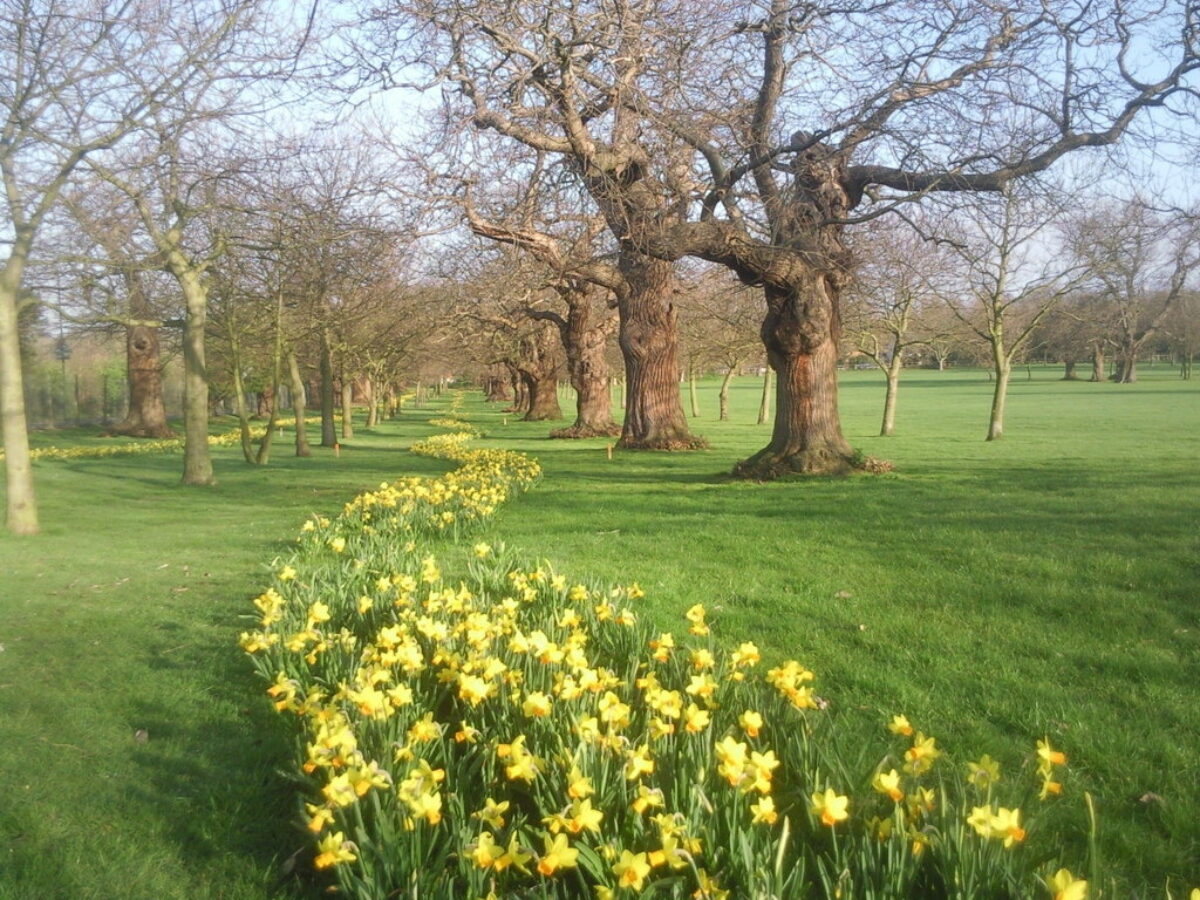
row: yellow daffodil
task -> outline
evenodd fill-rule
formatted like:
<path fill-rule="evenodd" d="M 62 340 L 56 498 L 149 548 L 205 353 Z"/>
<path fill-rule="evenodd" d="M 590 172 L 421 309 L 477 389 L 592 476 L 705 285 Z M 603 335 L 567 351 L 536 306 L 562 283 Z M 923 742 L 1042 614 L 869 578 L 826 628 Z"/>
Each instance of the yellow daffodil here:
<path fill-rule="evenodd" d="M 575 867 L 578 851 L 569 847 L 567 835 L 559 834 L 552 839 L 549 835 L 544 838 L 545 844 L 545 851 L 538 862 L 537 869 L 543 876 L 550 877 L 559 869 Z"/>
<path fill-rule="evenodd" d="M 1087 893 L 1087 881 L 1075 878 L 1067 868 L 1061 868 L 1047 880 L 1047 886 L 1053 895 L 1053 900 L 1085 900 Z M 1200 888 L 1192 891 L 1192 900 L 1200 900 Z"/>
<path fill-rule="evenodd" d="M 772 825 L 778 820 L 778 815 L 772 797 L 768 796 L 762 796 L 757 802 L 751 805 L 752 821 L 753 824 L 763 824 Z"/>
<path fill-rule="evenodd" d="M 612 871 L 617 877 L 619 885 L 639 892 L 643 889 L 646 877 L 652 872 L 645 852 L 634 854 L 627 850 L 622 850 L 620 858 L 612 867 Z"/>
<path fill-rule="evenodd" d="M 967 762 L 967 781 L 984 792 L 1000 780 L 1000 765 L 985 753 L 977 762 Z"/>
<path fill-rule="evenodd" d="M 900 788 L 900 774 L 893 768 L 887 773 L 877 772 L 871 784 L 875 790 L 890 797 L 894 802 L 898 802 L 905 796 Z"/>
<path fill-rule="evenodd" d="M 747 736 L 753 738 L 758 737 L 764 724 L 762 716 L 757 711 L 747 710 L 740 715 L 738 722 Z"/>
<path fill-rule="evenodd" d="M 849 797 L 838 795 L 832 788 L 828 788 L 822 793 L 812 793 L 810 811 L 818 817 L 823 824 L 832 827 L 848 818 Z"/>
<path fill-rule="evenodd" d="M 319 869 L 328 868 L 342 863 L 355 861 L 357 857 L 355 852 L 357 848 L 354 843 L 346 840 L 343 832 L 336 832 L 318 842 L 318 854 L 314 862 L 315 867 Z"/>

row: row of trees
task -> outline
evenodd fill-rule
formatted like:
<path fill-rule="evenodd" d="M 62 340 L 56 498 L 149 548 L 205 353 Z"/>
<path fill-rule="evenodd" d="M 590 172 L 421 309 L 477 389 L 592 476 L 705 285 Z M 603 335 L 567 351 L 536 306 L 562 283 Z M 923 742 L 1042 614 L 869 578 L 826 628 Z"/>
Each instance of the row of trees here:
<path fill-rule="evenodd" d="M 958 318 L 989 341 L 1000 392 L 1014 357 L 1050 308 L 1012 332 L 1017 309 L 1075 293 L 1083 276 L 1023 248 L 1051 228 L 1047 214 L 1022 212 L 1022 186 L 1066 156 L 1101 157 L 1130 135 L 1162 148 L 1190 132 L 1199 22 L 1192 4 L 1057 2 L 980 8 L 977 3 L 682 4 L 653 0 L 588 0 L 535 9 L 491 0 L 404 0 L 339 9 L 340 21 L 255 0 L 156 5 L 10 0 L 2 5 L 5 126 L 0 144 L 11 241 L 0 279 L 0 365 L 10 529 L 36 531 L 18 352 L 21 309 L 47 304 L 48 283 L 80 285 L 64 315 L 128 328 L 131 380 L 150 396 L 134 404 L 148 431 L 162 424 L 152 393 L 157 328 L 179 327 L 185 367 L 185 483 L 212 483 L 206 444 L 209 364 L 204 339 L 218 330 L 236 382 L 246 356 L 264 357 L 271 392 L 287 379 L 301 398 L 302 359 L 317 361 L 326 439 L 332 437 L 332 385 L 394 388 L 403 369 L 443 346 L 490 368 L 493 388 L 515 381 L 533 418 L 552 407 L 544 385 L 561 360 L 580 398 L 569 436 L 615 432 L 605 399 L 604 338 L 616 331 L 627 395 L 621 447 L 686 449 L 703 443 L 689 431 L 677 388 L 680 370 L 700 363 L 682 358 L 679 335 L 701 321 L 746 324 L 746 297 L 757 297 L 760 347 L 777 379 L 772 441 L 737 470 L 748 477 L 847 470 L 855 458 L 838 424 L 836 375 L 855 277 L 881 265 L 865 232 L 913 230 L 960 259 L 948 278 L 922 271 L 912 285 L 974 298 Z M 381 124 L 355 145 L 294 121 L 372 92 L 435 88 L 424 131 Z M 1166 291 L 1182 297 L 1191 263 L 1184 257 Z M 704 264 L 737 277 L 746 290 L 733 293 Z M 730 367 L 749 346 L 724 348 Z M 1138 347 L 1119 351 L 1130 373 Z"/>

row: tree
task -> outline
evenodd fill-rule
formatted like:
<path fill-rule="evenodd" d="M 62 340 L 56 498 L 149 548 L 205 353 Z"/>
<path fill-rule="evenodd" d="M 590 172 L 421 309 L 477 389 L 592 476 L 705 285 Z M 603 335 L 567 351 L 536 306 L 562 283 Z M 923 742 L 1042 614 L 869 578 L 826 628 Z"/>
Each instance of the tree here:
<path fill-rule="evenodd" d="M 38 520 L 26 429 L 17 324 L 19 312 L 34 299 L 23 291 L 23 282 L 40 230 L 83 160 L 115 146 L 149 118 L 164 114 L 182 93 L 210 76 L 207 63 L 227 52 L 229 40 L 255 3 L 200 2 L 189 5 L 187 16 L 173 17 L 171 9 L 121 2 L 65 2 L 48 4 L 8 0 L 0 8 L 0 103 L 4 120 L 0 128 L 0 166 L 5 190 L 5 241 L 7 254 L 0 269 L 0 403 L 6 459 L 8 529 L 22 535 L 38 531 Z"/>
<path fill-rule="evenodd" d="M 748 283 L 763 286 L 767 313 L 761 330 L 771 367 L 778 373 L 777 411 L 771 444 L 737 468 L 746 477 L 846 471 L 855 458 L 839 427 L 836 374 L 841 294 L 854 272 L 845 229 L 934 194 L 999 193 L 1016 181 L 1045 170 L 1068 153 L 1115 144 L 1149 111 L 1164 106 L 1187 122 L 1193 99 L 1190 82 L 1197 65 L 1197 11 L 1191 4 L 1052 2 L 1019 9 L 970 3 L 915 4 L 764 2 L 745 15 L 718 4 L 697 8 L 650 0 L 580 5 L 544 16 L 526 17 L 522 7 L 484 1 L 467 4 L 425 0 L 404 6 L 418 24 L 422 60 L 457 87 L 468 121 L 539 149 L 568 156 L 625 252 L 671 260 L 693 255 L 727 266 Z M 1156 55 L 1135 52 L 1152 42 Z"/>
<path fill-rule="evenodd" d="M 536 152 L 562 157 L 577 171 L 593 200 L 602 201 L 628 184 L 639 199 L 627 198 L 666 218 L 683 215 L 684 191 L 652 197 L 630 175 L 644 155 L 638 143 L 640 120 L 630 89 L 643 72 L 643 62 L 654 58 L 643 43 L 647 11 L 623 2 L 611 10 L 601 5 L 573 10 L 548 10 L 545 16 L 527 17 L 525 9 L 492 2 L 463 4 L 433 0 L 420 0 L 373 12 L 366 26 L 374 40 L 371 52 L 363 54 L 363 64 L 389 86 L 393 58 L 401 66 L 426 65 L 448 88 L 444 115 L 449 127 L 465 122 L 505 140 L 514 141 Z M 627 391 L 626 415 L 619 447 L 681 450 L 704 444 L 690 434 L 679 397 L 674 268 L 669 261 L 651 256 L 630 242 L 627 224 L 610 203 L 599 203 L 608 227 L 619 243 L 616 267 L 629 289 L 617 296 L 619 343 L 625 363 Z M 408 30 L 414 38 L 397 46 L 395 34 Z M 599 47 L 611 49 L 611 59 L 600 59 Z M 590 54 L 596 65 L 581 61 Z"/>
<path fill-rule="evenodd" d="M 929 286 L 948 267 L 948 253 L 944 247 L 913 228 L 871 229 L 855 249 L 864 262 L 859 266 L 856 280 L 850 286 L 847 308 L 848 330 L 853 336 L 855 349 L 882 371 L 886 381 L 884 408 L 880 436 L 893 436 L 900 375 L 911 349 L 925 342 L 918 324 L 936 300 Z"/>
<path fill-rule="evenodd" d="M 617 323 L 608 311 L 630 287 L 616 267 L 606 261 L 593 245 L 604 227 L 596 217 L 585 218 L 577 227 L 548 203 L 536 208 L 536 199 L 526 207 L 523 223 L 514 225 L 482 218 L 468 191 L 461 200 L 472 233 L 523 250 L 533 257 L 545 268 L 544 286 L 552 290 L 566 308 L 565 314 L 542 305 L 530 305 L 525 312 L 531 318 L 552 323 L 558 330 L 570 381 L 576 393 L 576 420 L 571 426 L 550 433 L 554 438 L 581 438 L 619 435 L 622 429 L 612 419 L 605 347 Z M 523 194 L 526 198 L 537 198 L 537 184 L 531 184 Z"/>
<path fill-rule="evenodd" d="M 995 202 L 977 202 L 971 215 L 958 231 L 959 239 L 955 246 L 964 270 L 958 285 L 952 279 L 948 292 L 942 295 L 953 311 L 987 346 L 994 379 L 993 397 L 986 440 L 993 441 L 1003 437 L 1006 399 L 1013 363 L 1024 350 L 1040 324 L 1058 302 L 1082 281 L 1082 268 L 1066 266 L 1053 250 L 1054 209 L 1043 201 L 1019 196 L 1011 189 Z"/>
<path fill-rule="evenodd" d="M 1159 212 L 1141 200 L 1121 204 L 1105 204 L 1080 217 L 1072 226 L 1072 241 L 1076 257 L 1088 270 L 1096 290 L 1112 307 L 1113 331 L 1112 341 L 1117 353 L 1117 371 L 1113 379 L 1122 384 L 1137 381 L 1137 361 L 1142 348 L 1165 325 L 1190 283 L 1191 276 L 1200 264 L 1200 217 L 1180 211 L 1169 213 Z"/>
<path fill-rule="evenodd" d="M 723 372 L 718 394 L 718 419 L 725 422 L 729 417 L 729 390 L 733 378 L 748 359 L 755 358 L 761 353 L 761 342 L 758 336 L 758 299 L 754 291 L 730 279 L 726 272 L 709 268 L 702 272 L 686 290 L 680 308 L 680 327 L 692 371 L 697 367 L 716 367 Z"/>
<path fill-rule="evenodd" d="M 809 4 L 799 9 L 784 0 L 770 0 L 769 9 L 728 29 L 729 40 L 705 43 L 704 65 L 726 77 L 699 81 L 713 89 L 672 109 L 667 103 L 678 96 L 642 92 L 637 99 L 660 130 L 692 145 L 707 174 L 697 222 L 659 222 L 624 204 L 633 244 L 663 259 L 692 254 L 726 265 L 748 282 L 763 284 L 768 310 L 762 332 L 778 382 L 778 409 L 771 444 L 738 468 L 745 475 L 767 477 L 789 471 L 844 471 L 853 459 L 837 418 L 835 369 L 841 294 L 853 273 L 845 229 L 933 194 L 996 193 L 1052 165 L 1066 154 L 1116 143 L 1146 111 L 1164 106 L 1181 112 L 1192 104 L 1189 80 L 1197 67 L 1197 12 L 1193 5 L 1045 3 L 1026 9 L 953 3 L 936 5 Z M 750 58 L 743 41 L 753 35 L 762 47 L 755 83 L 742 75 Z M 739 185 L 746 176 L 754 180 L 753 205 L 738 204 Z M 1161 51 L 1152 63 L 1133 52 L 1148 39 Z M 614 205 L 630 194 L 628 187 L 610 195 Z M 756 229 L 748 211 L 766 221 Z"/>

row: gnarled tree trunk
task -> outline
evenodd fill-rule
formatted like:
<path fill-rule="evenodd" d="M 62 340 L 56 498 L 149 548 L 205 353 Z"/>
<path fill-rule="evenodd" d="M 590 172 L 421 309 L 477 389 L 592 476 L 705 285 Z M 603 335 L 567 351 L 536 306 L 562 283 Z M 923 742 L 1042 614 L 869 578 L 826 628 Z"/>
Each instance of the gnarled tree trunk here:
<path fill-rule="evenodd" d="M 671 263 L 625 250 L 620 255 L 619 266 L 629 288 L 619 300 L 620 325 L 619 343 L 625 362 L 627 390 L 625 420 L 618 446 L 627 449 L 692 449 L 704 446 L 704 441 L 690 434 L 681 402 L 679 384 L 677 314 L 670 300 L 674 286 L 674 271 Z"/>
<path fill-rule="evenodd" d="M 577 285 L 561 292 L 568 305 L 568 312 L 565 318 L 553 313 L 537 313 L 534 317 L 547 317 L 557 325 L 566 358 L 570 382 L 576 393 L 576 420 L 570 427 L 551 432 L 551 438 L 583 438 L 619 435 L 622 431 L 612 418 L 608 367 L 605 350 L 612 320 L 596 322 L 589 291 Z"/>
<path fill-rule="evenodd" d="M 770 285 L 764 288 L 768 309 L 761 331 L 769 364 L 776 375 L 776 408 L 772 438 L 768 446 L 735 467 L 734 473 L 744 477 L 770 479 L 789 473 L 816 474 L 840 474 L 852 469 L 853 451 L 841 432 L 837 401 L 837 366 L 840 323 L 837 304 L 839 288 L 835 275 L 804 267 L 789 290 Z"/>

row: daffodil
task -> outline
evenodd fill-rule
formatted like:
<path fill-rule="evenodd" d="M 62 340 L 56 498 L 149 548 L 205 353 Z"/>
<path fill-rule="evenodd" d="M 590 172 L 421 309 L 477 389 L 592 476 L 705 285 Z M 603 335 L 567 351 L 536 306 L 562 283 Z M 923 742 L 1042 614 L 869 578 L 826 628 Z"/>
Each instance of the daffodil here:
<path fill-rule="evenodd" d="M 757 711 L 747 710 L 740 715 L 738 722 L 747 736 L 753 738 L 758 737 L 764 724 L 762 716 Z"/>
<path fill-rule="evenodd" d="M 546 877 L 552 876 L 558 869 L 575 867 L 578 851 L 569 846 L 567 835 L 560 834 L 552 839 L 548 836 L 545 837 L 545 851 L 542 855 L 537 867 L 539 872 Z"/>
<path fill-rule="evenodd" d="M 504 815 L 510 807 L 510 801 L 502 801 L 498 803 L 489 796 L 485 801 L 485 805 L 483 809 L 473 813 L 472 816 L 488 824 L 492 827 L 498 829 L 503 827 L 505 823 Z"/>
<path fill-rule="evenodd" d="M 893 801 L 898 802 L 905 796 L 900 788 L 900 775 L 895 768 L 886 773 L 877 772 L 872 782 L 873 789 L 890 797 Z"/>
<path fill-rule="evenodd" d="M 812 803 L 810 809 L 813 814 L 817 816 L 823 824 L 832 827 L 848 818 L 849 797 L 838 795 L 832 788 L 828 788 L 822 793 L 813 793 L 811 797 Z"/>
<path fill-rule="evenodd" d="M 967 781 L 980 789 L 986 791 L 994 784 L 1000 780 L 1000 765 L 985 753 L 977 762 L 967 762 Z"/>
<path fill-rule="evenodd" d="M 487 869 L 493 866 L 504 854 L 504 849 L 495 843 L 495 839 L 491 833 L 486 831 L 481 833 L 475 844 L 474 848 L 470 850 L 468 854 L 479 869 Z"/>
<path fill-rule="evenodd" d="M 752 823 L 772 825 L 777 821 L 778 816 L 773 799 L 769 796 L 762 796 L 756 803 L 752 804 L 750 808 L 752 815 Z M 828 824 L 834 824 L 830 822 Z"/>
<path fill-rule="evenodd" d="M 342 863 L 355 861 L 357 848 L 354 843 L 346 840 L 343 832 L 336 832 L 318 842 L 318 854 L 314 862 L 315 867 L 319 869 L 328 868 Z"/>
<path fill-rule="evenodd" d="M 651 873 L 651 867 L 648 862 L 646 852 L 635 854 L 626 849 L 621 851 L 620 859 L 613 865 L 612 870 L 617 877 L 620 887 L 627 887 L 639 892 L 643 889 L 646 877 Z"/>
<path fill-rule="evenodd" d="M 1087 893 L 1087 881 L 1075 878 L 1067 868 L 1061 868 L 1046 880 L 1047 886 L 1053 895 L 1053 900 L 1085 900 Z M 1192 900 L 1200 900 L 1200 889 L 1192 890 Z"/>

